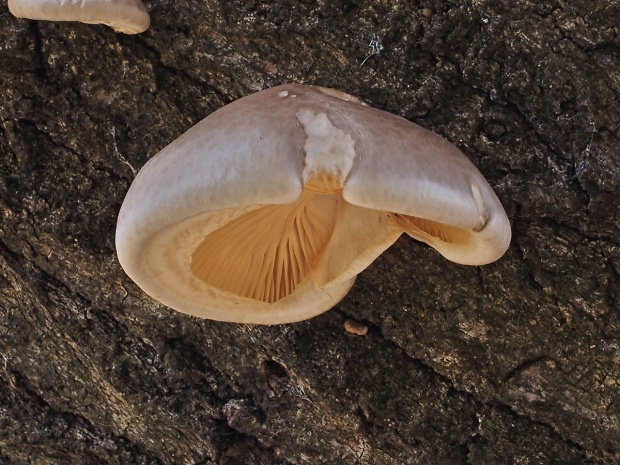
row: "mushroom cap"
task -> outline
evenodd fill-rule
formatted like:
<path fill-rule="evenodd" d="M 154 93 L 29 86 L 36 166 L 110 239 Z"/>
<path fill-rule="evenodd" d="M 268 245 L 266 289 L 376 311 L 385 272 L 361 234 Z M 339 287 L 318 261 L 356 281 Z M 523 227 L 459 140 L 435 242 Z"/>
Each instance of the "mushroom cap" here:
<path fill-rule="evenodd" d="M 352 96 L 332 89 L 291 84 L 265 90 L 231 103 L 208 116 L 148 161 L 131 185 L 119 214 L 116 236 L 117 253 L 123 269 L 147 294 L 178 311 L 213 320 L 268 324 L 300 321 L 324 312 L 340 301 L 352 286 L 356 276 L 404 232 L 432 246 L 447 259 L 463 264 L 482 265 L 502 257 L 511 240 L 510 224 L 496 195 L 478 170 L 456 147 L 437 135 L 398 116 L 364 105 Z"/>
<path fill-rule="evenodd" d="M 105 24 L 111 27 L 117 32 L 132 34 L 144 32 L 150 26 L 150 18 L 148 12 L 141 0 L 8 0 L 8 6 L 11 13 L 18 18 L 26 18 L 36 20 L 63 21 L 77 21 L 92 24 Z"/>

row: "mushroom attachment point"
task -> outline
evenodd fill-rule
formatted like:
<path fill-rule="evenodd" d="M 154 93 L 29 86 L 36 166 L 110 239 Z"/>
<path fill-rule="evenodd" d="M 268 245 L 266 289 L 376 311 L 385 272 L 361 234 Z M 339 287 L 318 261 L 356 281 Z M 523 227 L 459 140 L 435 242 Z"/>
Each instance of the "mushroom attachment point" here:
<path fill-rule="evenodd" d="M 11 13 L 18 18 L 25 18 L 35 20 L 62 21 L 77 21 L 90 24 L 104 24 L 109 26 L 117 32 L 128 34 L 135 34 L 143 32 L 149 27 L 150 23 L 149 13 L 141 0 L 8 0 L 8 6 Z"/>
<path fill-rule="evenodd" d="M 495 193 L 477 169 L 456 147 L 437 135 L 402 118 L 368 106 L 349 95 L 332 89 L 290 84 L 262 91 L 234 102 L 211 114 L 161 151 L 144 166 L 130 188 L 120 211 L 116 234 L 117 256 L 126 273 L 150 296 L 183 313 L 221 321 L 266 324 L 297 322 L 317 315 L 333 307 L 347 294 L 357 275 L 371 263 L 404 232 L 436 249 L 444 257 L 460 264 L 479 265 L 497 260 L 507 250 L 511 236 L 510 223 Z"/>

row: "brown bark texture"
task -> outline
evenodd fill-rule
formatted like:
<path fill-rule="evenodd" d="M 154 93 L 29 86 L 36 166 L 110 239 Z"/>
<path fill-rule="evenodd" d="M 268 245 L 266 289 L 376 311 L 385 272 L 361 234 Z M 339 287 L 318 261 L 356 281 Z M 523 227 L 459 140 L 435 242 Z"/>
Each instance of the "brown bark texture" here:
<path fill-rule="evenodd" d="M 0 11 L 0 464 L 264 464 L 444 464 L 617 464 L 620 460 L 620 3 L 616 0 L 352 0 L 348 1 L 236 0 L 150 0 L 151 28 L 138 36 L 119 35 L 106 26 L 22 20 L 10 15 L 3 1 Z M 250 326 L 201 320 L 177 313 L 150 299 L 124 274 L 116 259 L 114 241 L 116 217 L 126 192 L 140 167 L 154 154 L 215 109 L 253 92 L 286 82 L 334 87 L 437 132 L 456 144 L 478 166 L 500 197 L 514 229 L 510 249 L 500 261 L 480 268 L 449 263 L 429 247 L 403 236 L 359 277 L 350 294 L 333 309 L 309 321 L 278 326 Z M 350 319 L 369 327 L 365 336 L 346 332 L 344 322 Z"/>

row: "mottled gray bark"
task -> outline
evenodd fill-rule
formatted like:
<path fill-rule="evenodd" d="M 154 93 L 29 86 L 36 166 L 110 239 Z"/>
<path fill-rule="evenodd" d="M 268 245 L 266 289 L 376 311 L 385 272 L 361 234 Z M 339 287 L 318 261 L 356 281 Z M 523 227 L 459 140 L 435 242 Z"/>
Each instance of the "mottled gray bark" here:
<path fill-rule="evenodd" d="M 542 1 L 447 0 L 415 1 L 154 1 L 146 2 L 152 17 L 152 28 L 138 36 L 122 36 L 103 26 L 18 20 L 0 6 L 0 464 L 469 464 L 474 465 L 616 463 L 620 458 L 620 9 L 617 0 Z M 427 246 L 403 237 L 359 277 L 352 291 L 338 307 L 310 321 L 270 328 L 202 321 L 173 312 L 148 298 L 123 274 L 114 255 L 115 216 L 136 171 L 161 148 L 218 107 L 250 93 L 286 81 L 335 87 L 444 135 L 468 155 L 495 188 L 512 221 L 514 240 L 504 259 L 482 268 L 450 264 Z M 342 324 L 350 317 L 371 328 L 365 337 L 347 333 Z M 383 47 L 362 65 L 374 34 Z M 431 19 L 421 14 L 423 6 L 434 10 Z"/>

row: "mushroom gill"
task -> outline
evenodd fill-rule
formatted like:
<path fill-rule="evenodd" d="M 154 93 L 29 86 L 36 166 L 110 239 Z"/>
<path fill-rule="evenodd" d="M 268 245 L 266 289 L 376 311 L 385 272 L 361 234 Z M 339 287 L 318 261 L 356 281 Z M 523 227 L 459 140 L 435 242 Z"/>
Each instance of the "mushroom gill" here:
<path fill-rule="evenodd" d="M 208 235 L 193 253 L 190 268 L 194 275 L 211 286 L 245 297 L 271 303 L 275 302 L 290 295 L 315 265 L 335 229 L 339 204 L 344 201 L 338 192 L 334 192 L 332 180 L 317 177 L 306 186 L 300 199 L 293 204 L 275 205 L 266 205 L 243 215 Z"/>
<path fill-rule="evenodd" d="M 305 187 L 300 199 L 292 204 L 262 206 L 237 218 L 211 233 L 201 242 L 191 256 L 190 269 L 195 276 L 209 285 L 237 295 L 269 303 L 273 303 L 289 296 L 317 264 L 321 255 L 334 231 L 341 204 L 345 202 L 341 195 L 342 189 L 334 177 L 321 176 L 312 179 Z M 470 233 L 465 229 L 411 216 L 393 213 L 389 216 L 405 232 L 425 242 L 444 242 L 451 243 L 466 242 Z"/>

